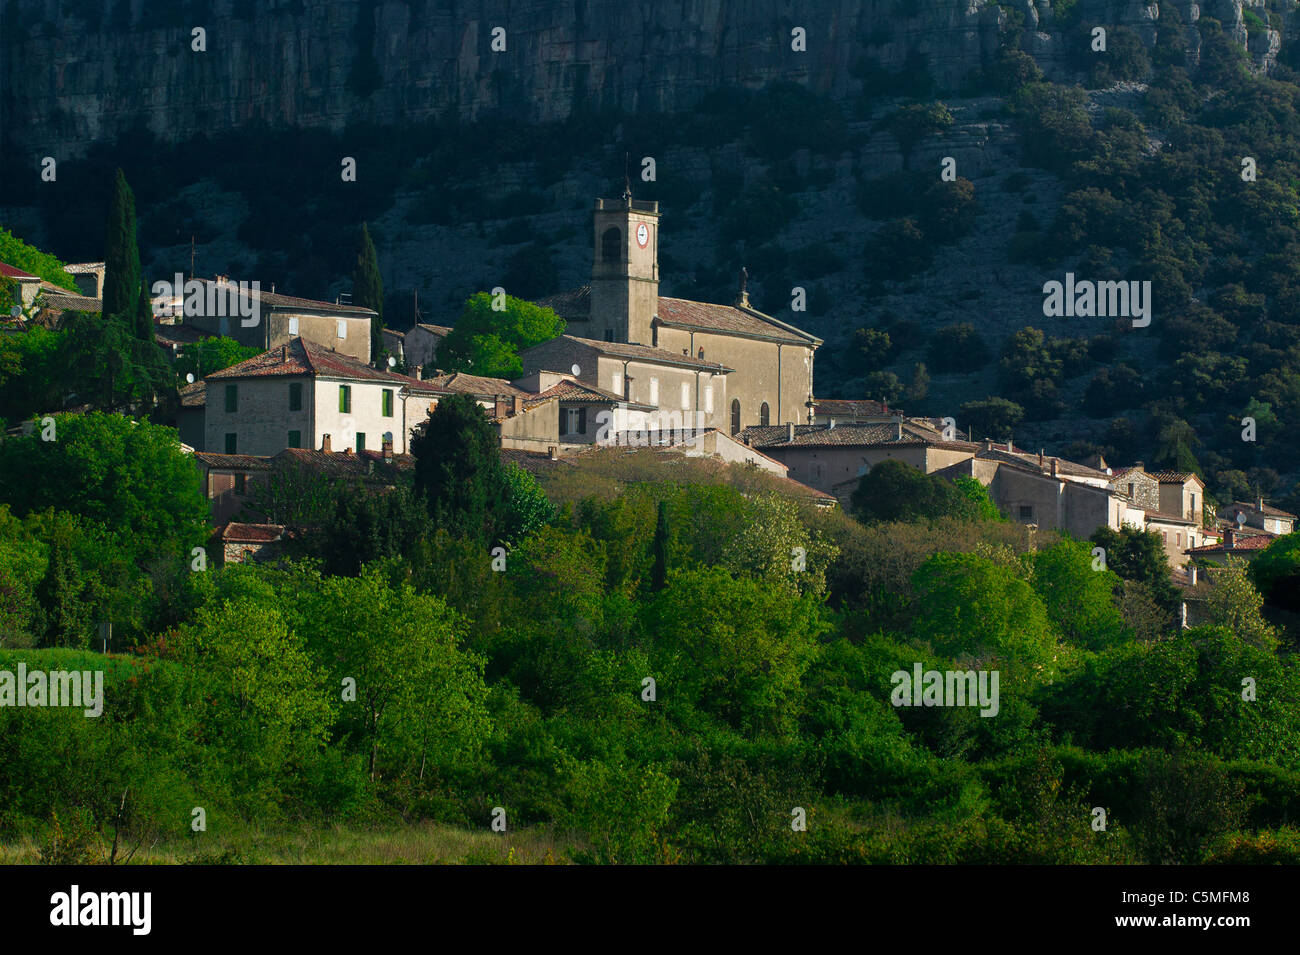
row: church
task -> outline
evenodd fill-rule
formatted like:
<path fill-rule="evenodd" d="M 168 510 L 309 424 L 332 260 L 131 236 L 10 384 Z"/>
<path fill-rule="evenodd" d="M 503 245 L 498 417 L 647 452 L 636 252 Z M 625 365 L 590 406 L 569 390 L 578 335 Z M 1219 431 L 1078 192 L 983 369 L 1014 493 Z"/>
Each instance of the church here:
<path fill-rule="evenodd" d="M 628 187 L 620 199 L 597 199 L 592 218 L 594 256 L 590 283 L 537 301 L 566 319 L 566 334 L 521 353 L 525 376 L 545 371 L 570 372 L 582 382 L 622 398 L 629 404 L 657 408 L 650 428 L 715 428 L 733 436 L 752 426 L 812 422 L 814 355 L 823 340 L 763 313 L 750 306 L 743 270 L 738 295 L 730 306 L 660 296 L 658 244 L 660 216 L 658 202 L 633 200 Z"/>

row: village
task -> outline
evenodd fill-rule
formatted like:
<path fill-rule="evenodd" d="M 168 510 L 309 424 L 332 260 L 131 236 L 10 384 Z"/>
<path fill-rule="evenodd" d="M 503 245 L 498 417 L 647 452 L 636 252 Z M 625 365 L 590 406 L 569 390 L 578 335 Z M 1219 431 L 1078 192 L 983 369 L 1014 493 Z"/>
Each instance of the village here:
<path fill-rule="evenodd" d="M 883 461 L 898 460 L 928 475 L 977 479 L 1006 519 L 1086 539 L 1100 528 L 1131 528 L 1158 534 L 1173 575 L 1195 584 L 1195 563 L 1222 563 L 1229 555 L 1248 559 L 1294 528 L 1296 517 L 1259 499 L 1207 507 L 1204 481 L 1193 472 L 1147 471 L 1142 461 L 1115 467 L 1098 455 L 1080 463 L 1006 442 L 972 440 L 952 418 L 916 417 L 876 400 L 817 397 L 814 387 L 815 355 L 823 340 L 752 307 L 743 271 L 731 304 L 706 303 L 659 296 L 658 202 L 634 200 L 628 189 L 620 199 L 596 199 L 591 216 L 594 254 L 589 284 L 536 300 L 565 320 L 565 333 L 522 352 L 523 376 L 508 380 L 440 369 L 438 354 L 452 327 L 421 322 L 404 332 L 383 328 L 384 356 L 372 355 L 372 310 L 357 305 L 301 299 L 227 276 L 157 284 L 152 299 L 156 343 L 173 363 L 206 338 L 228 336 L 260 353 L 182 386 L 174 424 L 202 477 L 221 561 L 273 553 L 286 527 L 250 521 L 243 513 L 258 484 L 286 461 L 375 481 L 375 468 L 392 475 L 413 466 L 408 442 L 444 396 L 470 395 L 490 418 L 503 453 L 530 471 L 587 454 L 613 454 L 630 447 L 649 447 L 665 454 L 705 457 L 770 473 L 822 507 L 846 504 L 865 474 Z M 2 262 L 0 274 L 16 285 L 21 306 L 3 330 L 18 335 L 31 323 L 57 328 L 66 314 L 100 312 L 105 263 L 67 265 L 81 295 Z"/>

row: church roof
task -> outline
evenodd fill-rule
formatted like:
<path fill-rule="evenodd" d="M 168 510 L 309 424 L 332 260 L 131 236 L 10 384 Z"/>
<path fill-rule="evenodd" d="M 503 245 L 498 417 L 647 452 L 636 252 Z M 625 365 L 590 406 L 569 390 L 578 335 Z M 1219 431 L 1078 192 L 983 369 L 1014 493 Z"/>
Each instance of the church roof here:
<path fill-rule="evenodd" d="M 822 344 L 820 339 L 746 306 L 712 304 L 659 296 L 656 320 L 660 325 L 710 332 L 801 344 Z"/>
<path fill-rule="evenodd" d="M 728 373 L 736 370 L 718 363 L 701 359 L 662 348 L 637 344 L 600 341 L 565 334 L 558 337 L 593 349 L 603 355 L 634 360 L 675 365 L 710 371 L 717 373 Z"/>
<path fill-rule="evenodd" d="M 660 296 L 657 301 L 656 322 L 665 326 L 793 343 L 821 345 L 821 339 L 746 306 L 724 305 Z M 568 321 L 590 321 L 590 285 L 585 285 L 536 300 L 535 304 L 549 308 Z"/>

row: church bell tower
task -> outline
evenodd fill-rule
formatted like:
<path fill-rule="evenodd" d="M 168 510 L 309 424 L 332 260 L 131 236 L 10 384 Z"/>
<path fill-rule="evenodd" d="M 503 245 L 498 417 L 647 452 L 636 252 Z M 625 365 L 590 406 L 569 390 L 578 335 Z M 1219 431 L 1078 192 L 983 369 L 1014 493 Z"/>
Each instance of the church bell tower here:
<path fill-rule="evenodd" d="M 658 289 L 658 201 L 634 201 L 626 185 L 621 199 L 597 199 L 593 213 L 594 257 L 590 285 L 591 336 L 609 341 L 653 345 L 653 321 L 657 313 Z"/>

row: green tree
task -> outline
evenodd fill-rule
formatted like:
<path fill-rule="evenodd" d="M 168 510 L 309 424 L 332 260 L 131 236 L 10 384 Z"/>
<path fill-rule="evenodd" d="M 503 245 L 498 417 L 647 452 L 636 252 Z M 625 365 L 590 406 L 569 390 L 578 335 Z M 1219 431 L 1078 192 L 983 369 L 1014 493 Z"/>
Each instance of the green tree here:
<path fill-rule="evenodd" d="M 964 403 L 959 410 L 962 419 L 966 421 L 976 436 L 998 441 L 1010 439 L 1015 428 L 1024 419 L 1024 409 L 1014 402 L 1000 397 L 991 397 L 981 400 L 975 400 Z"/>
<path fill-rule="evenodd" d="M 42 631 L 39 637 L 39 644 L 44 647 L 61 647 L 84 648 L 88 644 L 93 623 L 90 618 L 90 606 L 82 599 L 86 586 L 74 550 L 75 523 L 65 514 L 56 519 L 49 545 L 47 563 L 45 573 L 35 591 L 35 596 L 43 612 Z"/>
<path fill-rule="evenodd" d="M 217 371 L 222 370 L 261 353 L 261 349 L 251 346 L 245 346 L 233 339 L 214 335 L 186 348 L 177 360 L 175 366 L 178 377 L 183 380 L 187 374 L 194 374 L 196 382 Z"/>
<path fill-rule="evenodd" d="M 1049 682 L 1059 670 L 1061 653 L 1043 602 L 1024 579 L 1023 569 L 1000 565 L 979 555 L 939 553 L 927 560 L 912 576 L 917 608 L 911 632 L 944 656 L 975 660 L 983 666 L 1005 665 L 1009 671 L 1002 674 L 1002 687 L 1014 682 Z"/>
<path fill-rule="evenodd" d="M 1276 649 L 1279 642 L 1275 628 L 1262 618 L 1263 598 L 1250 581 L 1246 562 L 1236 556 L 1229 556 L 1224 567 L 1212 571 L 1211 580 L 1212 586 L 1206 598 L 1206 615 L 1213 624 L 1225 627 L 1247 644 L 1270 652 Z"/>
<path fill-rule="evenodd" d="M 382 332 L 384 325 L 384 290 L 375 247 L 368 231 L 368 226 L 363 222 L 358 234 L 356 259 L 352 275 L 353 286 L 352 301 L 353 306 L 374 310 L 377 314 L 371 321 L 371 351 L 372 361 L 377 367 L 381 365 L 384 350 Z"/>
<path fill-rule="evenodd" d="M 143 313 L 141 309 L 141 296 L 144 285 L 138 245 L 134 194 L 119 168 L 115 177 L 106 232 L 105 273 L 101 313 L 107 318 L 115 318 L 124 322 L 138 340 L 153 342 L 153 323 L 146 296 Z"/>
<path fill-rule="evenodd" d="M 901 460 L 886 460 L 872 467 L 861 479 L 851 498 L 853 513 L 863 522 L 934 520 L 946 516 L 973 519 L 987 512 L 983 502 L 989 502 L 985 494 L 982 502 L 966 489 L 959 489 L 944 479 L 927 474 Z"/>
<path fill-rule="evenodd" d="M 1177 593 L 1169 578 L 1169 567 L 1162 540 L 1158 534 L 1124 525 L 1117 531 L 1107 527 L 1099 527 L 1089 540 L 1104 549 L 1107 568 L 1124 579 L 1142 582 L 1150 589 L 1151 595 L 1166 609 L 1173 608 L 1177 599 Z"/>
<path fill-rule="evenodd" d="M 785 736 L 794 732 L 803 698 L 802 677 L 816 658 L 819 635 L 826 629 L 819 612 L 819 600 L 811 594 L 797 597 L 756 580 L 736 579 L 719 567 L 682 570 L 645 606 L 644 619 L 651 640 L 650 657 L 664 703 L 688 719 L 691 711 L 707 714 L 738 730 L 751 734 Z"/>
<path fill-rule="evenodd" d="M 1253 559 L 1249 566 L 1251 580 L 1269 603 L 1294 611 L 1300 610 L 1300 534 L 1293 533 L 1279 537 Z"/>
<path fill-rule="evenodd" d="M 410 446 L 415 459 L 414 479 L 416 490 L 424 496 L 429 513 L 436 525 L 456 535 L 468 536 L 483 543 L 498 541 L 508 530 L 502 506 L 509 500 L 509 480 L 500 460 L 498 435 L 483 409 L 469 395 L 451 395 L 441 399 L 425 423 L 423 432 L 415 436 Z"/>
<path fill-rule="evenodd" d="M 669 523 L 668 504 L 667 500 L 660 500 L 657 506 L 656 524 L 652 548 L 654 561 L 651 578 L 651 591 L 657 593 L 665 588 L 667 582 L 669 565 L 669 551 L 671 535 Z"/>
<path fill-rule="evenodd" d="M 1119 643 L 1132 636 L 1113 601 L 1113 594 L 1121 582 L 1117 574 L 1107 569 L 1095 569 L 1092 551 L 1088 544 L 1066 539 L 1033 554 L 1033 587 L 1042 599 L 1051 619 L 1063 639 L 1077 646 L 1096 651 Z"/>
<path fill-rule="evenodd" d="M 55 440 L 26 439 L 0 442 L 0 502 L 8 502 L 17 516 L 52 508 L 79 514 L 109 529 L 126 544 L 132 560 L 167 552 L 175 561 L 188 561 L 190 548 L 203 543 L 208 534 L 208 508 L 193 461 L 182 451 L 174 429 L 111 414 L 93 413 L 84 415 L 62 414 L 54 416 Z"/>
<path fill-rule="evenodd" d="M 564 332 L 565 322 L 550 309 L 507 295 L 503 296 L 502 309 L 493 309 L 494 295 L 480 291 L 468 299 L 455 325 L 439 347 L 438 356 L 440 366 L 447 371 L 461 371 L 489 377 L 514 378 L 523 373 L 519 352 L 556 337 Z"/>

